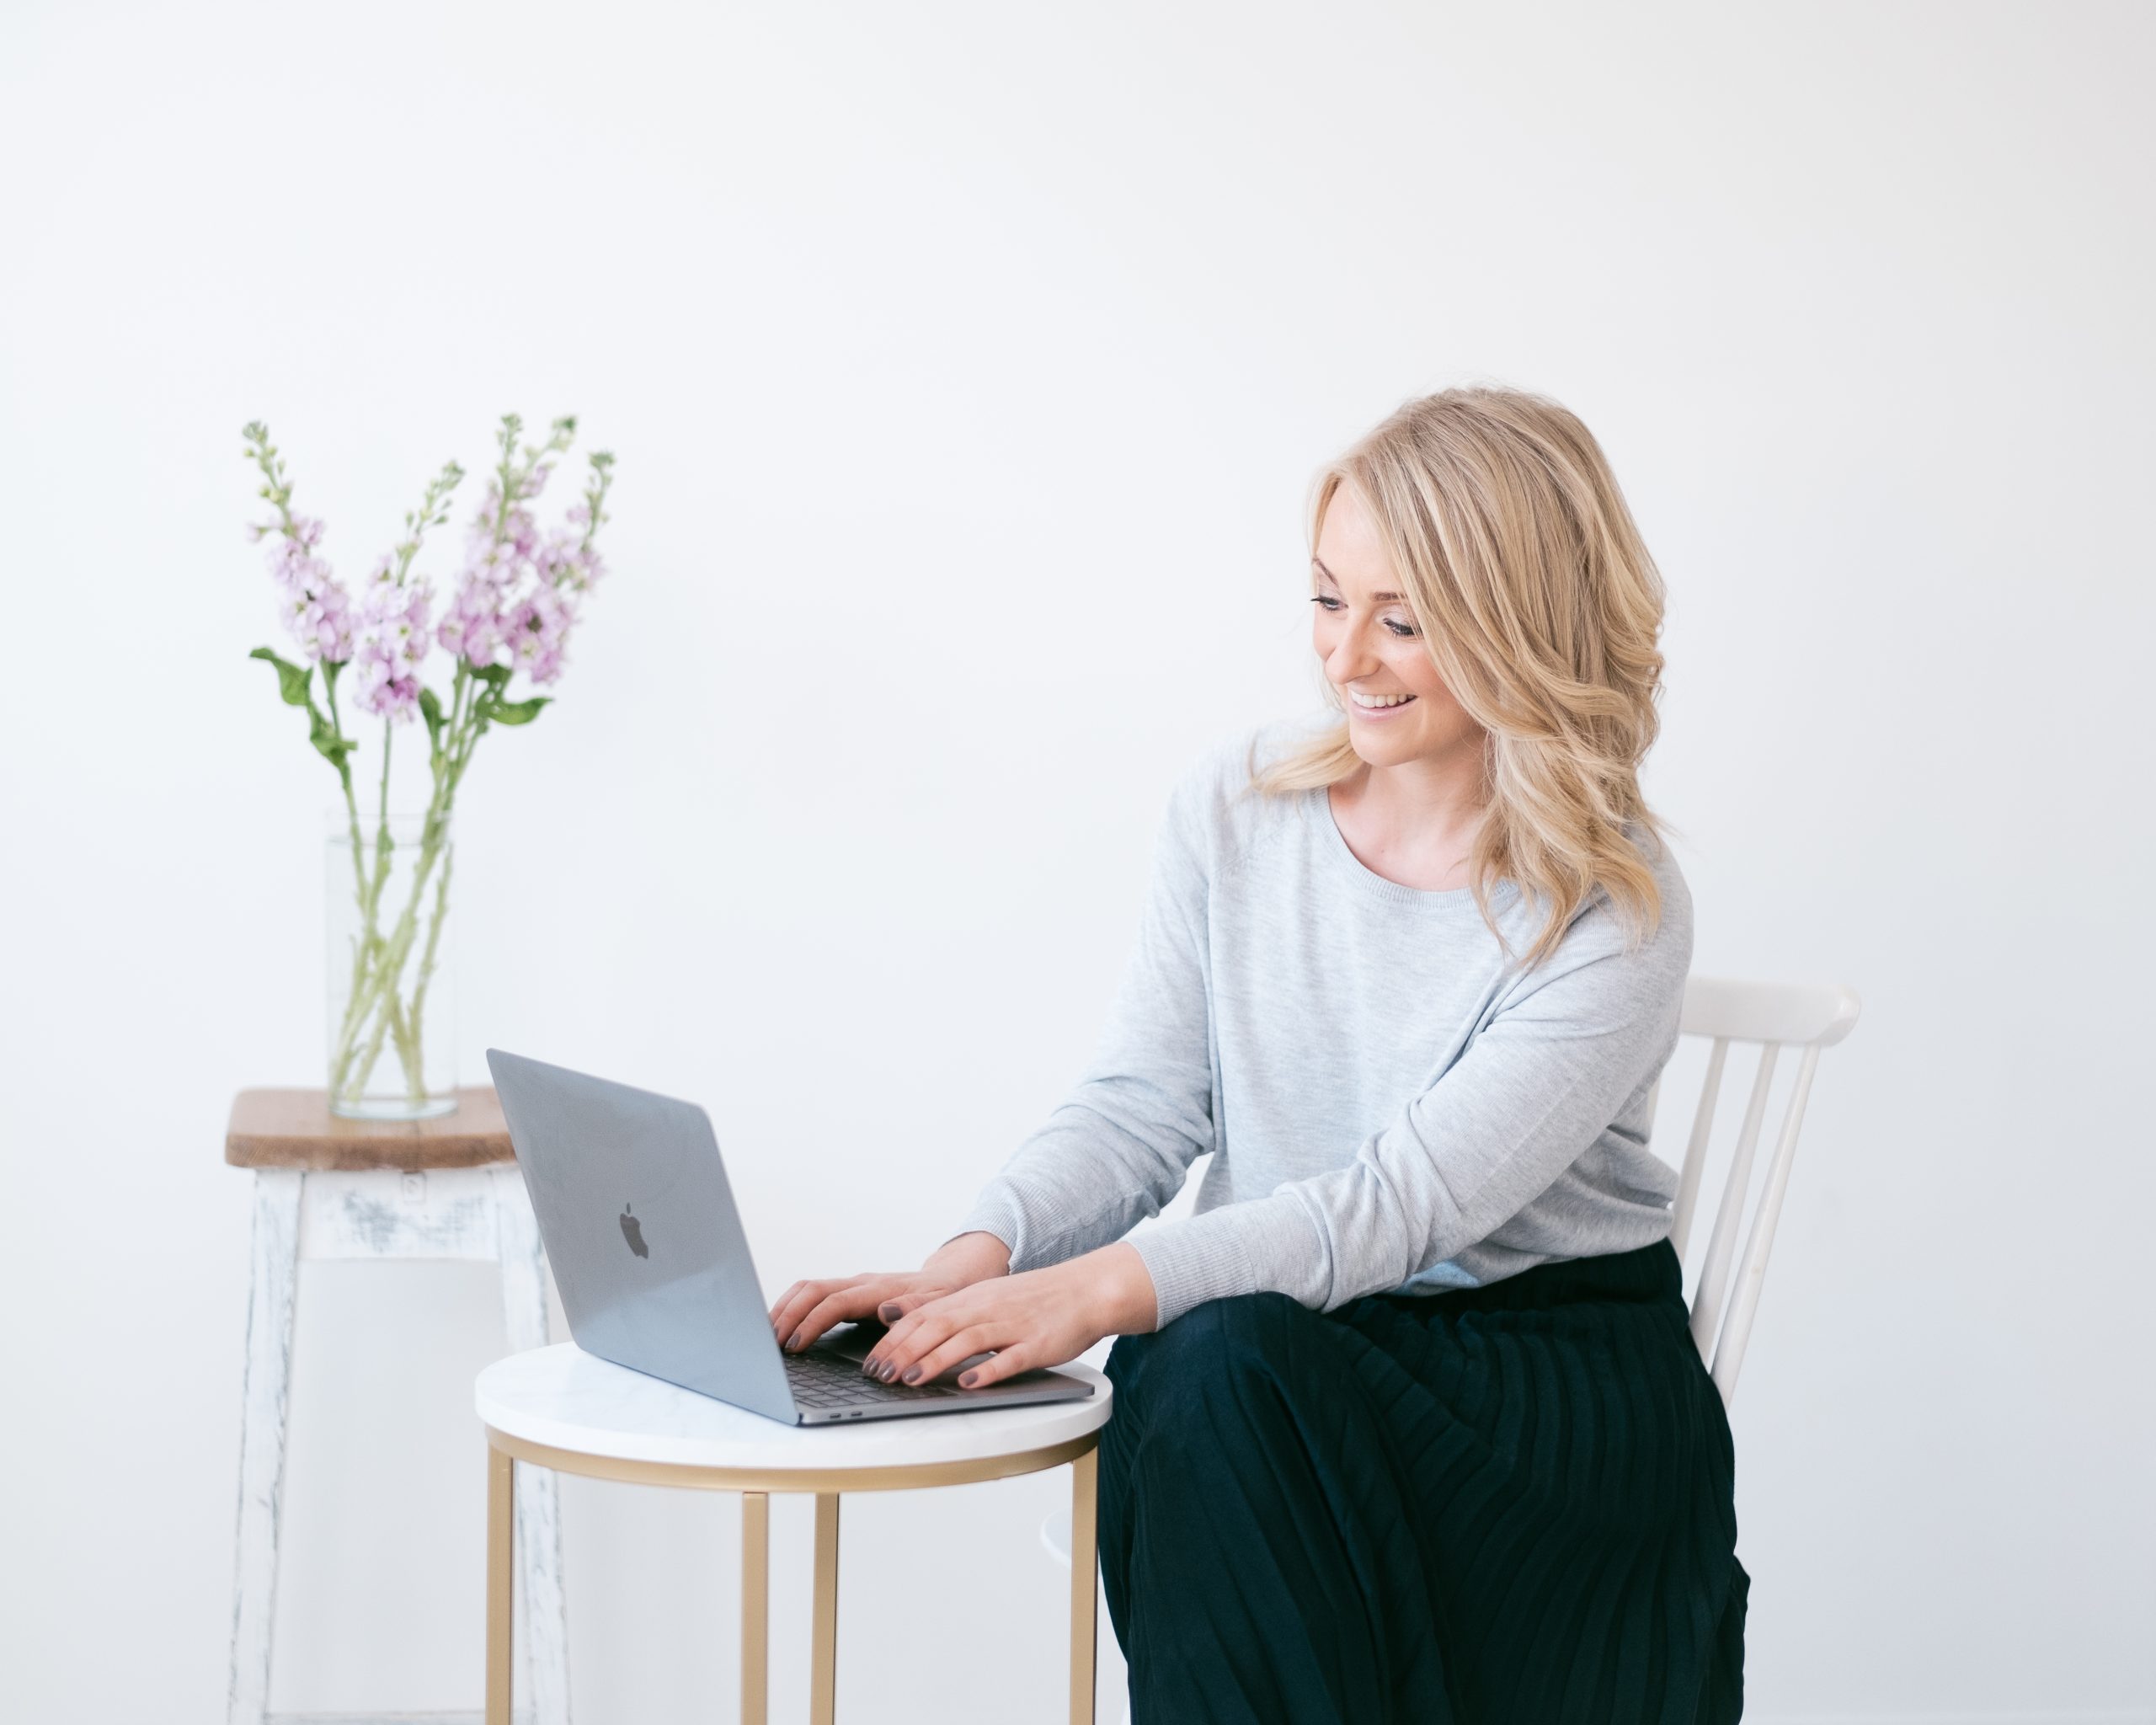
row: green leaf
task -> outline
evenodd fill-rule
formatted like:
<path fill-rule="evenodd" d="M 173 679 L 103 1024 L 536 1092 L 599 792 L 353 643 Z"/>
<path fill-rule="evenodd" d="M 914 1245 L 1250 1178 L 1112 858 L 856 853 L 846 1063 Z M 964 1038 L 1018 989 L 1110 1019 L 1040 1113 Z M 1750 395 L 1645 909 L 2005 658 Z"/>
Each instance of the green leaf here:
<path fill-rule="evenodd" d="M 530 723 L 552 697 L 534 697 L 520 702 L 510 703 L 493 699 L 487 703 L 486 716 L 494 722 L 511 725 L 522 725 Z"/>
<path fill-rule="evenodd" d="M 419 695 L 419 704 L 430 735 L 431 747 L 439 751 L 441 729 L 444 718 L 440 702 L 431 688 L 423 686 Z"/>
<path fill-rule="evenodd" d="M 491 664 L 487 665 L 472 667 L 475 678 L 488 683 L 496 692 L 506 686 L 513 674 L 513 667 Z"/>
<path fill-rule="evenodd" d="M 287 704 L 297 707 L 309 705 L 311 670 L 283 660 L 267 647 L 253 649 L 248 655 L 252 659 L 261 660 L 272 665 L 277 671 L 281 698 Z"/>
<path fill-rule="evenodd" d="M 342 770 L 346 757 L 358 747 L 355 741 L 339 736 L 334 728 L 324 716 L 318 712 L 314 713 L 309 739 L 315 749 L 334 765 Z"/>

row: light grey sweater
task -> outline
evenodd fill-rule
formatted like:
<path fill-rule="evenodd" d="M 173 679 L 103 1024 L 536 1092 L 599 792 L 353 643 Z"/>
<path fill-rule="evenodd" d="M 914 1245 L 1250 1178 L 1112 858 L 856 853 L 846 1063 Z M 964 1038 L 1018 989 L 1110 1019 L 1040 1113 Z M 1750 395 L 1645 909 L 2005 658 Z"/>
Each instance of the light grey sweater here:
<path fill-rule="evenodd" d="M 1662 894 L 1660 927 L 1638 951 L 1624 951 L 1624 928 L 1599 888 L 1572 920 L 1555 954 L 1525 975 L 1521 959 L 1546 912 L 1506 881 L 1492 905 L 1513 948 L 1506 959 L 1466 889 L 1434 893 L 1388 882 L 1358 862 L 1341 836 L 1323 789 L 1268 798 L 1248 785 L 1247 759 L 1262 763 L 1331 720 L 1321 714 L 1240 732 L 1208 749 L 1171 792 L 1137 939 L 1102 1037 L 1075 1088 L 986 1186 L 962 1227 L 991 1232 L 1010 1247 L 1014 1272 L 1055 1263 L 1118 1239 L 1176 1195 L 1197 1156 L 1214 1152 L 1191 1215 L 1142 1231 L 1132 1240 L 1152 1276 L 1162 1326 L 1203 1300 L 1269 1290 L 1326 1311 L 1371 1292 L 1481 1285 L 1548 1261 L 1625 1252 L 1667 1236 L 1676 1175 L 1645 1148 L 1646 1095 L 1673 1048 L 1692 944 L 1691 900 L 1673 856 L 1635 830 Z"/>

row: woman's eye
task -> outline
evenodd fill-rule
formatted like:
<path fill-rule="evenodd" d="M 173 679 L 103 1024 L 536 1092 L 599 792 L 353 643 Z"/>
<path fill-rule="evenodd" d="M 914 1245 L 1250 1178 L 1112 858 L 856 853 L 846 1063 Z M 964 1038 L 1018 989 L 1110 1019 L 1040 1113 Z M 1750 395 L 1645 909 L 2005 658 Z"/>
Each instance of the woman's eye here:
<path fill-rule="evenodd" d="M 1385 620 L 1387 629 L 1399 638 L 1414 638 L 1420 632 L 1413 626 L 1396 618 L 1388 618 Z M 1315 595 L 1311 601 L 1331 614 L 1343 609 L 1343 601 L 1337 597 L 1326 595 Z"/>

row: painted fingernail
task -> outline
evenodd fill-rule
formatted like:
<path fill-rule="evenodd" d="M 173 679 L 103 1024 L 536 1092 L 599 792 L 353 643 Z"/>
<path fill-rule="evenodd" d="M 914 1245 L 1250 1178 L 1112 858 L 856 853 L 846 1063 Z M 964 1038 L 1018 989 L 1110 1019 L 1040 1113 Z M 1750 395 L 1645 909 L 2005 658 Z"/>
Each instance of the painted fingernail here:
<path fill-rule="evenodd" d="M 888 1383 L 895 1381 L 898 1375 L 899 1370 L 894 1362 L 887 1362 L 882 1369 L 883 1381 Z"/>
<path fill-rule="evenodd" d="M 801 1347 L 803 1339 L 802 1332 L 797 1329 L 791 1336 L 786 1345 L 789 1350 L 797 1350 Z"/>
<path fill-rule="evenodd" d="M 894 1301 L 886 1301 L 878 1309 L 878 1316 L 886 1322 L 894 1321 L 900 1314 L 898 1304 Z"/>
<path fill-rule="evenodd" d="M 978 1373 L 970 1371 L 962 1375 L 958 1381 L 962 1387 L 973 1387 L 977 1381 Z"/>
<path fill-rule="evenodd" d="M 903 1381 L 908 1384 L 915 1383 L 921 1377 L 921 1367 L 917 1365 L 908 1369 L 903 1375 Z"/>

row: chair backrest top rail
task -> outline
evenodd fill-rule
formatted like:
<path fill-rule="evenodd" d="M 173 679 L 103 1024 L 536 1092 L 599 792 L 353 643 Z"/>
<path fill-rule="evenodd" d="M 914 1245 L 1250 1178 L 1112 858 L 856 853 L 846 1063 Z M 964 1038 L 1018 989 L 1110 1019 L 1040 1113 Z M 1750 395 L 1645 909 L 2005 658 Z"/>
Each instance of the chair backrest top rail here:
<path fill-rule="evenodd" d="M 1830 1046 L 1844 1039 L 1856 1021 L 1861 1005 L 1854 991 L 1840 985 L 1766 985 L 1735 979 L 1692 975 L 1687 981 L 1679 1030 L 1684 1034 L 1753 1043 Z"/>

